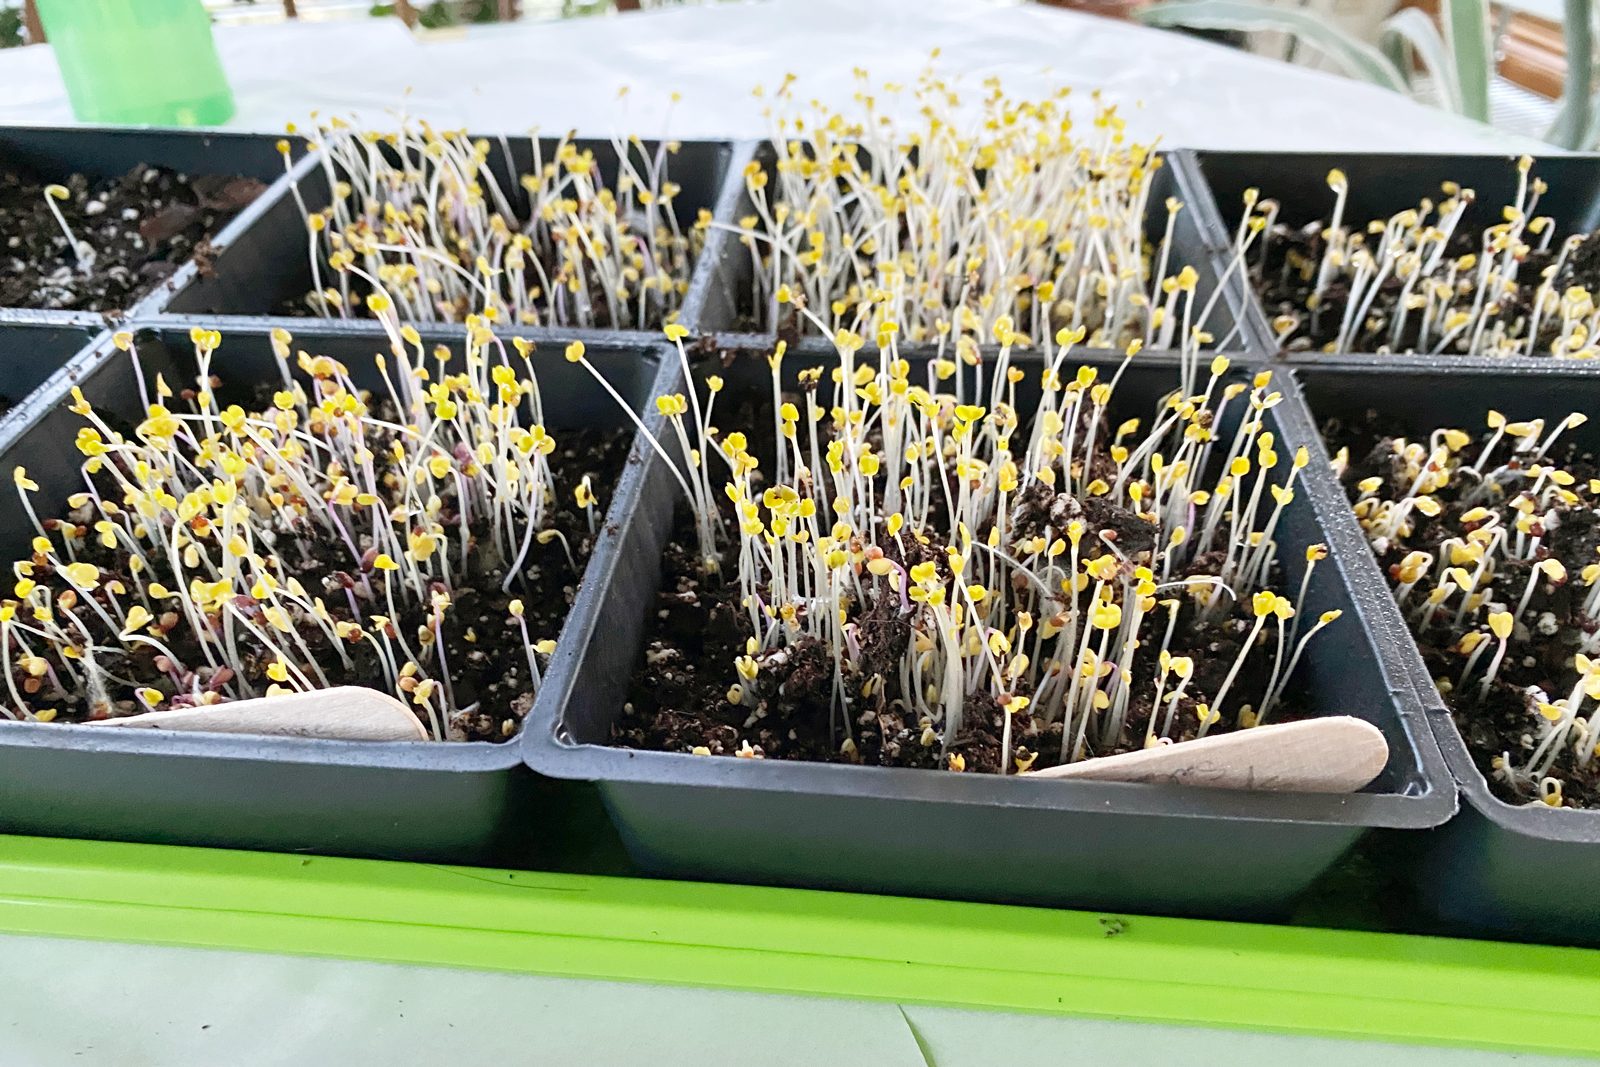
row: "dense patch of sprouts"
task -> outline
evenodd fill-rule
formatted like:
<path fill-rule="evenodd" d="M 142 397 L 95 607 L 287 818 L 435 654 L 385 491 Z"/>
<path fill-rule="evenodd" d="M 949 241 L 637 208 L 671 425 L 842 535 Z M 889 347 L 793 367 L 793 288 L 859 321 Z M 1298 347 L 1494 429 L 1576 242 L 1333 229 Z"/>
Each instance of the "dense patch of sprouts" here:
<path fill-rule="evenodd" d="M 710 220 L 707 211 L 685 226 L 675 212 L 680 186 L 666 175 L 676 142 L 648 146 L 636 137 L 613 142 L 621 173 L 608 185 L 593 151 L 563 137 L 552 148 L 535 137 L 525 138 L 533 163 L 514 188 L 503 188 L 490 163 L 495 144 L 417 122 L 388 133 L 362 131 L 336 119 L 321 124 L 314 135 L 332 198 L 328 206 L 312 212 L 295 190 L 306 224 L 314 288 L 305 301 L 313 314 L 341 319 L 362 313 L 358 294 L 380 288 L 391 298 L 402 321 L 462 323 L 470 315 L 526 326 L 653 328 L 673 320 L 687 290 L 689 274 Z M 499 139 L 502 158 L 512 159 L 511 140 Z"/>
<path fill-rule="evenodd" d="M 753 256 L 750 301 L 755 314 L 770 325 L 783 316 L 784 292 L 792 292 L 813 311 L 794 325 L 829 336 L 842 327 L 873 337 L 881 320 L 895 323 L 908 341 L 950 347 L 990 336 L 1001 320 L 1036 337 L 1082 327 L 1091 346 L 1119 348 L 1131 341 L 1164 348 L 1178 344 L 1211 310 L 1181 305 L 1167 281 L 1171 240 L 1181 202 L 1150 203 L 1155 175 L 1164 162 L 1152 145 L 1130 142 L 1115 106 L 1098 106 L 1090 129 L 1079 132 L 1065 104 L 1068 89 L 1040 102 L 1006 97 L 997 80 L 987 80 L 978 120 L 964 124 L 956 90 L 929 72 L 914 84 L 917 118 L 905 123 L 889 116 L 859 70 L 858 112 L 849 116 L 813 101 L 808 110 L 794 107 L 792 76 L 776 89 L 772 106 L 774 162 L 752 162 L 744 173 L 753 211 L 738 222 L 741 239 Z M 1152 210 L 1165 219 L 1152 246 L 1145 229 Z M 882 95 L 900 95 L 901 86 L 886 85 Z"/>
<path fill-rule="evenodd" d="M 31 556 L 16 562 L 12 595 L 0 603 L 0 669 L 7 691 L 0 715 L 48 722 L 64 711 L 90 718 L 321 688 L 347 676 L 358 656 L 388 689 L 410 702 L 436 738 L 457 737 L 456 716 L 497 715 L 514 729 L 511 710 L 458 706 L 442 635 L 460 588 L 513 590 L 532 544 L 562 537 L 545 522 L 553 491 L 548 457 L 553 450 L 526 342 L 511 357 L 476 319 L 468 330 L 464 358 L 426 348 L 411 327 L 396 328 L 393 358 L 376 357 L 384 388 L 376 398 L 357 388 L 346 365 L 294 349 L 287 332 L 272 336 L 283 381 L 263 410 L 218 402 L 213 366 L 221 335 L 197 328 L 192 335 L 198 372 L 192 386 L 140 379 L 147 411 L 131 434 L 121 432 L 73 388 L 84 489 L 71 497 L 66 518 L 40 520 L 30 496 L 39 489 L 20 466 L 13 472 L 23 508 L 35 530 Z M 548 635 L 528 635 L 520 600 L 508 600 L 502 624 L 521 631 L 529 675 L 521 692 L 538 690 L 540 660 L 554 648 Z M 121 333 L 117 345 L 132 354 L 132 338 Z"/>
<path fill-rule="evenodd" d="M 1519 795 L 1559 807 L 1563 801 L 1563 776 L 1570 768 L 1591 766 L 1600 740 L 1600 560 L 1588 562 L 1575 574 L 1549 552 L 1545 539 L 1561 524 L 1563 514 L 1596 510 L 1600 479 L 1584 484 L 1549 456 L 1562 433 L 1586 422 L 1586 416 L 1575 412 L 1549 428 L 1544 419 L 1516 422 L 1490 411 L 1488 442 L 1478 449 L 1469 433 L 1453 428 L 1435 430 L 1424 440 L 1393 439 L 1388 476 L 1375 475 L 1357 482 L 1356 514 L 1380 556 L 1407 548 L 1427 525 L 1450 522 L 1431 551 L 1410 550 L 1389 568 L 1397 602 L 1416 632 L 1443 631 L 1461 662 L 1459 671 L 1436 681 L 1462 707 L 1469 710 L 1488 696 L 1509 655 L 1519 659 L 1530 649 L 1548 645 L 1570 626 L 1579 633 L 1565 672 L 1571 688 L 1550 694 L 1533 687 L 1523 694 L 1529 717 L 1521 748 L 1494 756 L 1492 772 Z M 1567 618 L 1557 618 L 1550 598 L 1574 581 Z M 1508 573 L 1519 577 L 1496 588 L 1497 580 Z M 1335 462 L 1342 469 L 1348 457 L 1342 450 Z"/>
<path fill-rule="evenodd" d="M 1002 317 L 991 336 L 1000 352 L 973 377 L 947 357 L 916 368 L 901 355 L 897 325 L 881 319 L 872 356 L 859 335 L 841 330 L 834 338 L 836 359 L 799 371 L 797 399 L 783 399 L 784 344 L 770 356 L 773 409 L 768 442 L 713 428 L 721 378 L 707 379 L 707 394 L 669 395 L 657 400 L 680 453 L 708 576 L 730 560 L 751 637 L 729 673 L 728 703 L 748 709 L 754 725 L 801 651 L 822 648 L 831 666 L 831 706 L 843 753 L 854 753 L 853 728 L 889 706 L 922 727 L 923 745 L 942 744 L 947 767 L 963 769 L 965 758 L 950 750 L 969 708 L 1005 709 L 1003 752 L 1011 754 L 1013 721 L 1062 724 L 1061 761 L 1206 733 L 1216 722 L 1252 726 L 1273 714 L 1309 640 L 1339 615 L 1331 611 L 1303 626 L 1290 600 L 1268 588 L 1279 547 L 1274 535 L 1308 453 L 1282 457 L 1264 415 L 1281 400 L 1265 371 L 1253 380 L 1226 380 L 1230 363 L 1220 356 L 1181 375 L 1196 384 L 1165 397 L 1147 430 L 1137 417 L 1111 426 L 1108 407 L 1138 343 L 1106 374 L 1068 361 L 1085 330 L 1061 330 L 1024 372 L 1012 355 L 1030 342 Z M 1194 661 L 1168 649 L 1179 627 L 1229 624 L 1241 599 L 1245 605 L 1229 670 L 1204 689 Z M 1268 681 L 1246 693 L 1233 684 L 1250 656 L 1271 657 Z M 896 624 L 910 629 L 902 651 L 889 662 L 868 647 Z M 1128 712 L 1141 695 L 1153 708 L 1140 736 L 1129 737 Z M 1028 770 L 1033 756 L 1002 757 L 1001 772 Z M 1300 598 L 1325 548 L 1310 546 Z M 732 502 L 734 522 L 726 529 L 715 504 L 719 495 Z M 1029 376 L 1038 384 L 1038 399 L 1019 404 Z M 1135 657 L 1143 648 L 1149 673 L 1135 675 Z M 680 327 L 668 327 L 688 368 Z M 756 452 L 774 457 L 765 471 Z"/>
<path fill-rule="evenodd" d="M 1335 198 L 1330 218 L 1306 228 L 1312 250 L 1290 244 L 1281 260 L 1282 279 L 1304 287 L 1303 307 L 1283 310 L 1271 323 L 1279 341 L 1291 350 L 1312 348 L 1323 336 L 1322 350 L 1476 355 L 1593 358 L 1600 319 L 1595 294 L 1573 277 L 1574 254 L 1585 242 L 1586 234 L 1573 234 L 1557 243 L 1555 219 L 1536 214 L 1547 183 L 1530 176 L 1533 160 L 1525 156 L 1518 161 L 1518 192 L 1493 223 L 1477 233 L 1468 232 L 1463 222 L 1478 197 L 1472 189 L 1444 181 L 1439 199 L 1428 198 L 1390 217 L 1353 225 L 1345 216 L 1350 180 L 1337 168 L 1326 177 Z M 1289 237 L 1289 230 L 1276 222 L 1281 206 L 1250 188 L 1244 196 L 1245 219 L 1236 249 L 1241 256 L 1254 238 L 1248 227 L 1267 224 L 1270 236 L 1260 246 L 1263 270 L 1266 256 Z"/>

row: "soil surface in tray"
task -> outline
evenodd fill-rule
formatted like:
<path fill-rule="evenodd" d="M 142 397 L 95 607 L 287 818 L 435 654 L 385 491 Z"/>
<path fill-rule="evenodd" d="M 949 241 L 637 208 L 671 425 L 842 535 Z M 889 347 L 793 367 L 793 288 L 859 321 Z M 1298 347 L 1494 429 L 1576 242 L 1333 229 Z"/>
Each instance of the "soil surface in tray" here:
<path fill-rule="evenodd" d="M 856 753 L 842 753 L 843 727 L 832 703 L 835 664 L 821 643 L 791 644 L 778 694 L 754 708 L 730 703 L 726 694 L 738 677 L 734 665 L 752 634 L 748 612 L 741 607 L 738 583 L 705 574 L 698 563 L 692 516 L 680 505 L 662 563 L 663 579 L 647 623 L 645 651 L 632 677 L 627 704 L 612 731 L 613 746 L 675 753 L 706 749 L 711 754 L 933 769 L 946 769 L 939 740 L 931 740 L 919 720 L 902 712 L 898 665 L 912 638 L 912 626 L 896 595 L 844 605 L 861 633 L 862 674 L 845 678 L 855 694 L 864 678 L 880 672 L 887 680 L 880 700 L 856 699 L 852 730 Z M 1186 599 L 1169 648 L 1173 656 L 1192 656 L 1195 674 L 1177 708 L 1170 736 L 1179 741 L 1197 736 L 1197 703 L 1211 701 L 1234 662 L 1253 623 L 1247 598 L 1200 624 L 1192 599 Z M 1001 767 L 1005 709 L 985 693 L 966 700 L 960 734 L 951 740 L 949 753 L 962 756 L 966 772 L 997 773 Z M 1121 743 L 1102 751 L 1090 743 L 1088 755 L 1107 755 L 1142 747 L 1153 704 L 1156 654 L 1167 619 L 1165 612 L 1147 618 L 1132 665 L 1133 695 Z M 1037 706 L 1013 713 L 1011 767 L 1045 768 L 1060 763 L 1062 724 L 1044 722 Z M 1209 727 L 1210 734 L 1233 730 L 1242 705 L 1259 707 L 1275 658 L 1270 640 L 1249 655 L 1230 689 L 1224 716 Z M 1092 498 L 1082 510 L 1090 530 L 1115 530 L 1120 549 L 1135 560 L 1153 546 L 1147 526 L 1131 512 Z M 1018 536 L 1040 532 L 1052 517 L 1059 529 L 1062 496 L 1035 482 L 1034 492 L 1021 494 L 1011 514 Z M 725 391 L 717 420 L 724 430 L 742 427 L 757 444 L 762 436 L 750 428 L 770 424 L 771 401 L 746 406 L 736 415 Z M 1298 685 L 1291 685 L 1269 716 L 1275 723 L 1307 717 L 1309 705 Z M 907 568 L 929 559 L 948 577 L 942 543 L 922 546 L 907 537 L 911 556 L 897 561 Z M 1215 573 L 1221 561 L 1213 553 L 1172 578 Z M 737 546 L 723 555 L 722 574 L 737 575 Z M 737 522 L 721 491 L 717 492 L 727 530 L 737 530 Z M 763 455 L 760 469 L 771 470 L 771 457 Z"/>
<path fill-rule="evenodd" d="M 559 538 L 530 544 L 521 582 L 502 593 L 499 570 L 485 575 L 474 585 L 453 587 L 451 609 L 445 614 L 444 643 L 456 708 L 479 707 L 475 714 L 458 714 L 450 724 L 453 739 L 499 742 L 513 737 L 534 702 L 523 635 L 508 611 L 512 599 L 522 599 L 530 641 L 558 638 L 594 543 L 585 516 L 575 503 L 574 490 L 587 473 L 599 501 L 594 514 L 602 517 L 632 443 L 628 434 L 556 430 L 557 449 L 549 456 L 555 497 L 547 514 L 547 528 L 561 530 L 571 548 L 571 561 Z M 278 545 L 287 565 L 291 552 L 297 566 L 291 569 L 308 588 L 327 589 L 330 609 L 341 619 L 338 588 L 350 560 L 349 550 L 331 539 Z M 363 642 L 345 648 L 353 664 L 343 672 L 333 654 L 317 655 L 333 685 L 362 685 L 388 691 L 373 645 Z M 127 555 L 104 549 L 97 538 L 88 537 L 78 557 L 98 565 L 109 576 L 127 577 Z M 125 670 L 131 682 L 159 687 L 169 682 L 153 654 L 130 657 Z M 172 630 L 172 651 L 186 664 L 205 660 L 187 627 Z M 395 623 L 399 633 L 414 636 L 427 615 L 423 607 L 402 603 Z M 113 716 L 141 712 L 130 685 L 125 692 L 113 692 Z M 88 710 L 81 695 L 60 709 L 57 721 L 82 721 Z M 326 639 L 319 629 L 309 626 L 304 634 L 314 652 L 326 651 Z M 260 661 L 261 673 L 272 656 Z M 181 706 L 182 696 L 168 706 Z M 539 656 L 541 670 L 548 657 Z"/>
<path fill-rule="evenodd" d="M 0 173 L 0 239 L 5 269 L 0 274 L 0 307 L 118 313 L 155 289 L 191 258 L 209 271 L 210 238 L 267 188 L 252 177 L 186 176 L 166 168 L 140 165 L 119 178 L 98 181 L 75 174 L 59 182 L 70 195 L 54 202 L 86 253 L 82 264 L 46 201 L 45 184 L 8 173 Z"/>
<path fill-rule="evenodd" d="M 1447 682 L 1440 690 L 1476 762 L 1497 795 L 1511 803 L 1525 803 L 1537 797 L 1515 789 L 1493 768 L 1493 760 L 1509 751 L 1515 763 L 1523 763 L 1537 746 L 1539 714 L 1533 692 L 1544 692 L 1552 702 L 1564 700 L 1578 680 L 1573 657 L 1580 639 L 1594 632 L 1596 623 L 1580 611 L 1588 588 L 1578 577 L 1583 568 L 1600 558 L 1600 518 L 1591 492 L 1584 491 L 1581 505 L 1557 509 L 1559 522 L 1543 528 L 1541 547 L 1534 560 L 1500 559 L 1488 600 L 1514 610 L 1522 598 L 1534 564 L 1545 559 L 1559 559 L 1568 571 L 1568 580 L 1551 591 L 1541 580 L 1513 632 L 1505 658 L 1486 696 L 1479 699 L 1480 683 L 1494 648 L 1492 642 L 1464 689 L 1455 688 L 1467 658 L 1453 648 L 1466 630 L 1484 630 L 1483 622 L 1455 627 L 1453 610 L 1440 610 L 1424 630 L 1407 613 L 1431 677 Z M 1331 447 L 1347 447 L 1350 456 L 1344 483 L 1354 499 L 1358 482 L 1373 476 L 1384 479 L 1383 497 L 1396 500 L 1406 494 L 1392 448 L 1395 436 L 1404 436 L 1398 424 L 1369 412 L 1359 426 L 1330 421 L 1323 431 Z M 1460 498 L 1476 484 L 1458 472 L 1449 487 L 1433 495 L 1443 507 L 1435 518 L 1413 511 L 1414 530 L 1408 538 L 1374 546 L 1381 565 L 1393 583 L 1401 560 L 1411 551 L 1438 553 L 1443 542 L 1471 528 L 1460 520 L 1469 507 Z M 1567 807 L 1600 808 L 1600 760 L 1581 767 L 1572 759 L 1576 745 L 1568 747 L 1549 772 L 1563 780 L 1563 800 Z M 1600 473 L 1595 457 L 1558 443 L 1547 459 L 1576 477 L 1575 490 L 1585 489 Z M 1510 504 L 1519 494 L 1514 490 L 1483 504 L 1505 516 L 1516 516 Z M 1488 441 L 1486 434 L 1461 450 L 1475 458 Z M 1488 467 L 1511 460 L 1504 440 Z"/>
<path fill-rule="evenodd" d="M 1264 256 L 1251 271 L 1253 286 L 1263 302 L 1269 321 L 1287 313 L 1299 323 L 1280 343 L 1289 351 L 1323 351 L 1337 340 L 1348 307 L 1350 287 L 1347 279 L 1335 278 L 1324 288 L 1318 315 L 1306 310 L 1315 286 L 1317 264 L 1321 262 L 1326 245 L 1322 235 L 1326 220 L 1302 228 L 1274 227 Z M 1354 329 L 1345 351 L 1359 353 L 1418 351 L 1420 315 L 1410 312 L 1396 344 L 1392 332 L 1404 282 L 1391 274 L 1382 284 L 1362 323 Z M 1498 320 L 1512 326 L 1526 323 L 1545 269 L 1553 263 L 1562 240 L 1557 236 L 1550 252 L 1530 251 L 1518 268 L 1517 296 L 1503 300 Z M 1553 290 L 1559 295 L 1575 285 L 1600 295 L 1600 234 L 1590 233 L 1564 263 Z M 1546 315 L 1531 355 L 1549 355 L 1558 333 L 1559 316 Z M 1481 253 L 1481 234 L 1458 232 L 1450 245 L 1449 258 Z M 1465 333 L 1442 354 L 1458 354 L 1469 339 Z M 1428 341 L 1427 352 L 1437 347 L 1437 330 Z"/>

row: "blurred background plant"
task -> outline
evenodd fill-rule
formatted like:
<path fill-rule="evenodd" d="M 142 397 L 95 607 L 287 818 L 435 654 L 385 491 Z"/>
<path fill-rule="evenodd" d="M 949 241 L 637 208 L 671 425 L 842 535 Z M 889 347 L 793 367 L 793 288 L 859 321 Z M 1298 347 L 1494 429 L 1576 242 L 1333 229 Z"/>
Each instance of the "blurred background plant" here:
<path fill-rule="evenodd" d="M 1243 48 L 1291 61 L 1332 70 L 1410 96 L 1452 112 L 1539 138 L 1566 149 L 1591 149 L 1600 144 L 1600 103 L 1595 97 L 1592 0 L 1425 0 L 1397 5 L 1393 0 L 1333 0 L 1164 0 L 1136 8 L 1131 17 L 1152 27 L 1227 35 Z"/>
<path fill-rule="evenodd" d="M 26 43 L 22 14 L 19 9 L 11 8 L 0 9 L 0 48 L 14 47 Z"/>
<path fill-rule="evenodd" d="M 33 0 L 0 0 L 0 48 L 6 48 L 44 41 L 44 35 Z"/>

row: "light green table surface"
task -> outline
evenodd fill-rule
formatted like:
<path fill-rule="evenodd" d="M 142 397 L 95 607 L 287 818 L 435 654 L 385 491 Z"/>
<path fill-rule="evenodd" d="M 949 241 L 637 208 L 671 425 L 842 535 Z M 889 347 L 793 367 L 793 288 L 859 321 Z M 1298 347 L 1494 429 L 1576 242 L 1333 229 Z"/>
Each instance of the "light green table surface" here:
<path fill-rule="evenodd" d="M 0 837 L 0 1064 L 212 1064 L 473 1062 L 480 1053 L 496 1064 L 1092 1064 L 1558 1063 L 1600 1052 L 1600 952 L 1361 932 L 1207 922 L 664 881 Z"/>
<path fill-rule="evenodd" d="M 234 952 L 0 936 L 0 986 L 27 993 L 0 1001 L 0 1042 L 7 1063 L 49 1067 L 102 1063 L 140 1067 L 223 1064 L 404 1064 L 445 1060 L 464 1063 L 680 1067 L 813 1067 L 924 1067 L 929 1060 L 940 1067 L 1059 1067 L 1072 1064 L 1275 1065 L 1334 1067 L 1356 1064 L 1475 1067 L 1512 1063 L 1543 1067 L 1587 1061 L 1064 1017 L 764 994 Z"/>

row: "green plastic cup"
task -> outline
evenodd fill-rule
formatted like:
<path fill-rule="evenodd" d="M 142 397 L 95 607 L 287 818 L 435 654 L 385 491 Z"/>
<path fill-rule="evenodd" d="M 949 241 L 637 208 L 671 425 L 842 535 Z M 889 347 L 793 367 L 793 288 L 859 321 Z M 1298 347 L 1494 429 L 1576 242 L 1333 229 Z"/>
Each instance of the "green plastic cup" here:
<path fill-rule="evenodd" d="M 215 50 L 209 19 L 199 0 L 36 0 L 48 41 L 53 46 L 76 117 L 86 123 L 194 126 L 222 124 L 234 113 L 234 102 Z"/>

